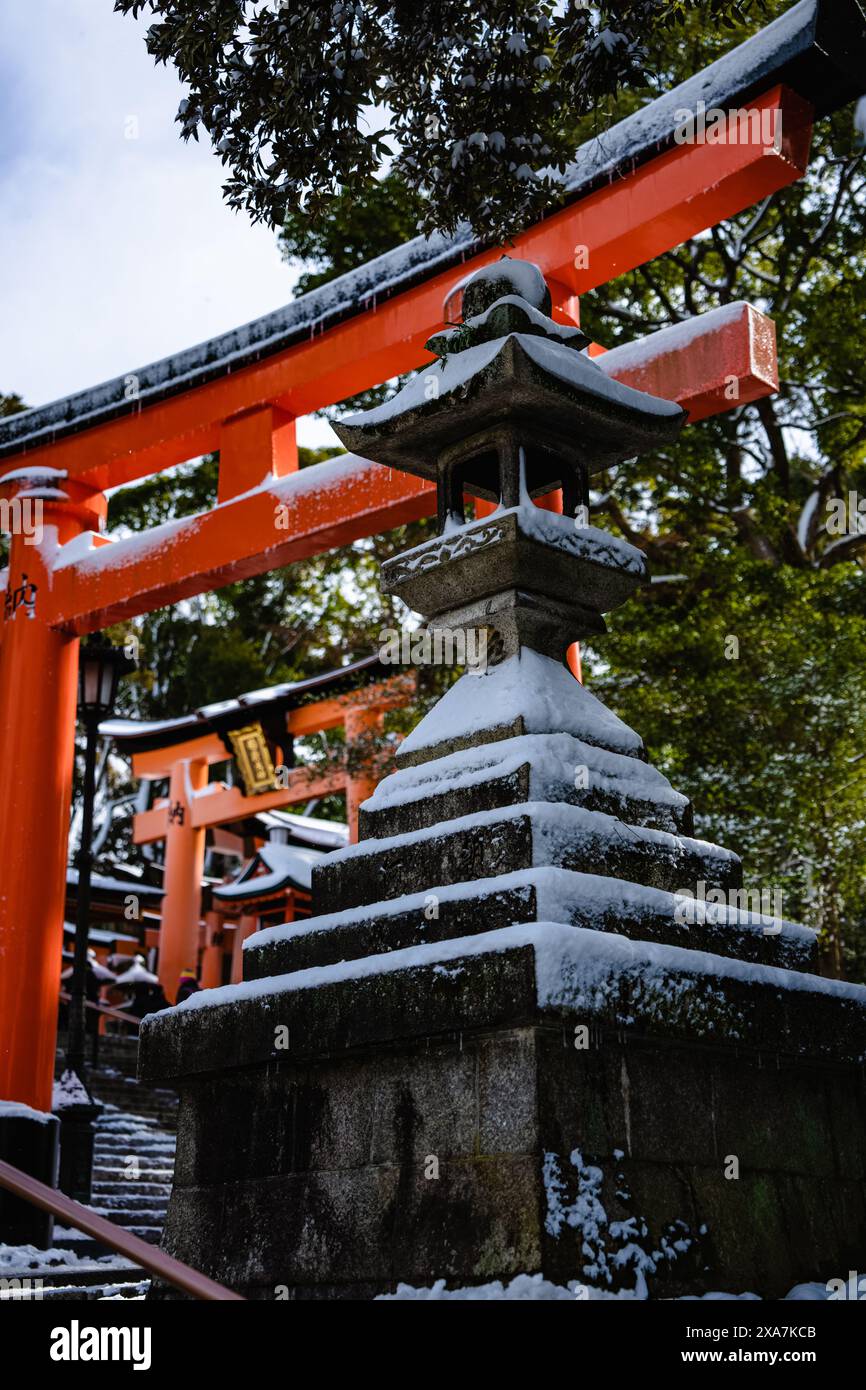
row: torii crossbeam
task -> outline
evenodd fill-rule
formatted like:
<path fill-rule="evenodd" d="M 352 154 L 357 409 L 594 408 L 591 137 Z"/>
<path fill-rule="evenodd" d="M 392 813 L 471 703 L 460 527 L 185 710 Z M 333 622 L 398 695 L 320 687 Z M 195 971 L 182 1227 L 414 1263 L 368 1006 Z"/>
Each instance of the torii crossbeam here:
<path fill-rule="evenodd" d="M 429 484 L 350 456 L 298 472 L 294 419 L 424 363 L 424 341 L 449 315 L 448 303 L 466 274 L 500 255 L 460 237 L 413 242 L 240 331 L 97 388 L 0 423 L 0 490 L 7 499 L 42 500 L 43 540 L 12 535 L 0 669 L 0 1096 L 48 1109 L 53 1074 L 75 717 L 78 635 L 434 512 L 436 499 Z M 574 317 L 578 296 L 675 246 L 803 176 L 814 118 L 859 93 L 866 42 L 862 13 L 856 0 L 803 0 L 768 29 L 578 152 L 566 206 L 518 236 L 510 253 L 541 265 L 562 318 Z M 604 355 L 603 366 L 612 376 L 683 404 L 694 421 L 730 406 L 734 387 L 741 403 L 777 389 L 773 326 L 747 305 L 707 314 L 684 335 L 676 328 Z M 99 534 L 107 509 L 103 490 L 147 476 L 212 449 L 220 449 L 219 500 L 209 511 L 115 542 Z M 725 111 L 749 109 L 768 117 L 774 141 L 674 144 L 679 112 L 700 102 Z"/>

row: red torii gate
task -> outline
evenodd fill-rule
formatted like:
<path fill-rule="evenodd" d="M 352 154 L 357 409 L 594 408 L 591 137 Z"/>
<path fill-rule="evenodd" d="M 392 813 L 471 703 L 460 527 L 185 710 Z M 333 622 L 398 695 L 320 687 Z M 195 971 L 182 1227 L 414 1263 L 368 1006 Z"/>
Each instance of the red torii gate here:
<path fill-rule="evenodd" d="M 230 756 L 221 737 L 203 721 L 201 728 L 189 727 L 183 741 L 151 735 L 146 751 L 136 751 L 134 738 L 118 739 L 131 759 L 134 777 L 169 782 L 168 796 L 133 818 L 133 843 L 165 842 L 165 895 L 162 902 L 159 943 L 159 977 L 167 998 L 174 1003 L 181 969 L 194 967 L 198 956 L 201 889 L 206 830 L 302 800 L 343 792 L 346 798 L 346 814 L 351 840 L 357 840 L 358 807 L 369 797 L 390 761 L 378 750 L 378 763 L 385 769 L 378 775 L 375 745 L 363 756 L 365 742 L 383 734 L 385 712 L 407 706 L 417 690 L 414 675 L 401 674 L 280 711 L 286 741 L 341 727 L 345 733 L 347 756 L 316 770 L 302 764 L 293 767 L 279 787 L 249 795 L 241 786 L 207 781 L 209 767 L 227 762 Z M 266 707 L 249 698 L 237 711 L 239 723 L 254 720 Z M 110 735 L 124 722 L 110 721 L 101 727 Z M 362 755 L 354 768 L 348 753 L 353 748 Z M 146 720 L 141 732 L 149 732 Z"/>
<path fill-rule="evenodd" d="M 441 270 L 435 261 L 380 289 L 371 307 L 350 306 L 331 326 L 275 351 L 256 350 L 238 368 L 231 357 L 209 367 L 206 350 L 191 373 L 135 399 L 90 409 L 86 399 L 12 418 L 0 428 L 0 490 L 5 497 L 42 499 L 45 535 L 38 546 L 12 536 L 0 675 L 0 1096 L 48 1109 L 53 1073 L 76 701 L 77 638 L 118 621 L 434 513 L 435 493 L 425 482 L 350 456 L 298 472 L 293 419 L 424 363 L 424 341 L 443 323 L 445 301 L 468 272 L 498 257 L 499 250 L 457 246 Z M 751 96 L 749 108 L 769 113 L 782 137 L 774 144 L 671 144 L 674 107 L 683 107 L 688 84 L 662 99 L 668 123 L 624 156 L 632 170 L 615 182 L 586 181 L 569 205 L 518 236 L 509 253 L 537 262 L 548 279 L 558 312 L 574 318 L 578 296 L 646 261 L 801 177 L 806 167 L 813 109 L 803 96 L 765 76 L 790 69 L 790 33 L 783 67 L 756 48 L 754 62 L 726 64 L 702 92 L 737 94 L 763 80 L 767 89 Z M 742 403 L 777 389 L 773 325 L 742 304 L 704 316 L 685 335 L 675 328 L 606 354 L 601 365 L 615 378 L 682 403 L 694 421 L 730 406 L 734 386 Z M 98 534 L 106 512 L 104 489 L 133 481 L 214 448 L 220 451 L 218 503 L 210 511 L 116 542 Z M 817 51 L 808 24 L 802 34 L 801 57 Z"/>

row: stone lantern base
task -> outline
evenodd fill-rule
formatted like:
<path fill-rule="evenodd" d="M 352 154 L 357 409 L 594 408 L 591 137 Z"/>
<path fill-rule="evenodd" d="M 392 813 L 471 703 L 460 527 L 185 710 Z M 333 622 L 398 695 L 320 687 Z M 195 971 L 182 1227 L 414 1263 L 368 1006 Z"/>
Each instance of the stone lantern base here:
<path fill-rule="evenodd" d="M 782 1297 L 795 1283 L 828 1278 L 862 1267 L 866 1244 L 866 1090 L 857 1057 L 866 1042 L 863 1008 L 825 992 L 774 987 L 701 968 L 678 948 L 648 947 L 577 928 L 533 923 L 494 931 L 409 965 L 395 952 L 382 972 L 325 984 L 264 980 L 262 994 L 194 1017 L 166 1016 L 147 1041 L 145 1074 L 179 1080 L 182 1096 L 175 1182 L 164 1239 L 169 1252 L 253 1298 L 362 1298 L 443 1278 L 453 1287 L 540 1272 L 549 1280 L 667 1297 L 716 1290 Z M 273 1051 L 274 1020 L 285 1016 L 290 993 L 290 1055 L 278 1062 Z"/>
<path fill-rule="evenodd" d="M 260 932 L 245 946 L 244 984 L 208 992 L 144 1023 L 141 1074 L 182 1090 L 177 1159 L 164 1243 L 171 1253 L 253 1298 L 361 1298 L 442 1279 L 458 1287 L 539 1272 L 552 1281 L 662 1296 L 720 1290 L 779 1297 L 797 1283 L 846 1275 L 866 1262 L 866 990 L 815 976 L 815 935 L 797 924 L 689 900 L 676 889 L 701 882 L 735 896 L 742 879 L 737 856 L 689 836 L 691 808 L 645 760 L 640 740 L 553 661 L 527 651 L 480 676 L 464 676 L 400 747 L 400 770 L 384 780 L 363 808 L 362 842 L 330 855 L 313 875 L 317 918 Z"/>

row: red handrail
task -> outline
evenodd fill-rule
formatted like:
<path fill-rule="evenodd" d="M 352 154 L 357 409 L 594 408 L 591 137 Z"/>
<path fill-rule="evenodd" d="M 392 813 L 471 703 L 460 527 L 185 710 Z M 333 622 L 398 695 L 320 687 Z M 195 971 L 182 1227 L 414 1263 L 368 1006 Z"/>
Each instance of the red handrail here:
<path fill-rule="evenodd" d="M 117 1252 L 127 1256 L 154 1275 L 201 1300 L 244 1301 L 243 1297 L 183 1263 L 61 1193 L 4 1161 L 0 1160 L 0 1185 L 17 1196 L 52 1213 Z"/>

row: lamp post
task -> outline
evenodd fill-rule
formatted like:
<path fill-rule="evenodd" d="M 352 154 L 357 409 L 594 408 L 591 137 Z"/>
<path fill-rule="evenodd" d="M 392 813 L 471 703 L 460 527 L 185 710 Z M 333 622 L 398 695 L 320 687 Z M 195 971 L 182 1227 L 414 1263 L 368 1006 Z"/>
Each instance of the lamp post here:
<path fill-rule="evenodd" d="M 76 860 L 78 871 L 76 927 L 67 1034 L 66 1068 L 55 1093 L 53 1108 L 60 1120 L 60 1159 L 58 1185 L 62 1191 L 82 1203 L 91 1201 L 94 1140 L 94 1122 L 102 1106 L 94 1102 L 86 1086 L 86 985 L 92 861 L 92 837 L 98 724 L 112 712 L 120 677 L 135 665 L 121 650 L 93 637 L 80 648 L 79 675 L 79 711 L 86 733 L 84 792 L 81 841 Z"/>
<path fill-rule="evenodd" d="M 93 637 L 81 647 L 79 662 L 79 711 L 85 729 L 86 741 L 81 842 L 76 858 L 78 871 L 76 929 L 68 1021 L 67 1052 L 67 1070 L 75 1074 L 83 1082 L 85 1078 L 86 1025 L 85 1020 L 87 959 L 92 867 L 93 863 L 92 840 L 96 758 L 99 725 L 113 710 L 120 678 L 135 665 L 121 650 Z"/>

